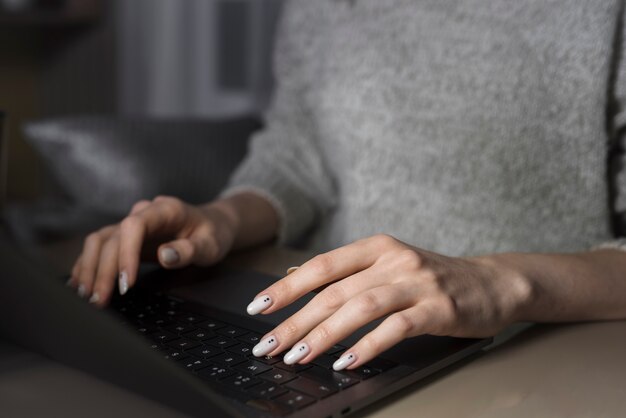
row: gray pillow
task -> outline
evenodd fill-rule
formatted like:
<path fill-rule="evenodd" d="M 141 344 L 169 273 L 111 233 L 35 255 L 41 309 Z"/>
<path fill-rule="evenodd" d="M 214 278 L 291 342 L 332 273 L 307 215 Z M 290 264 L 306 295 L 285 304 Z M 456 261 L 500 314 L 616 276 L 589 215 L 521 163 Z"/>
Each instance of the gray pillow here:
<path fill-rule="evenodd" d="M 173 195 L 192 203 L 206 202 L 215 197 L 225 185 L 231 173 L 245 155 L 249 136 L 261 126 L 256 118 L 248 117 L 226 120 L 166 120 L 122 119 L 110 117 L 73 117 L 32 122 L 24 126 L 27 140 L 41 157 L 65 196 L 62 200 L 70 206 L 63 210 L 57 209 L 55 226 L 64 225 L 69 229 L 76 229 L 71 219 L 78 219 L 77 213 L 90 213 L 106 214 L 107 220 L 125 215 L 133 203 L 141 199 L 150 199 L 160 194 Z M 50 204 L 45 218 L 50 219 Z"/>

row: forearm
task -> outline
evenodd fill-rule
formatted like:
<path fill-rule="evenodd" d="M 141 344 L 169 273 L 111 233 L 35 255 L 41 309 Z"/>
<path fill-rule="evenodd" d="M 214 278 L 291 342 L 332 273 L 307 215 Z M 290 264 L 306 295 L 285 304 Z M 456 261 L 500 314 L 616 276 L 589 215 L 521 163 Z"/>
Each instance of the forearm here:
<path fill-rule="evenodd" d="M 618 250 L 601 250 L 575 254 L 533 254 L 515 253 L 501 254 L 485 257 L 493 266 L 502 266 L 507 271 L 521 275 L 528 283 L 531 291 L 527 301 L 521 306 L 517 319 L 521 321 L 551 322 L 620 319 L 626 318 L 626 253 Z"/>
<path fill-rule="evenodd" d="M 256 194 L 248 192 L 241 192 L 215 201 L 205 205 L 205 209 L 214 210 L 219 210 L 225 217 L 233 233 L 234 237 L 233 249 L 238 249 L 250 247 L 270 241 L 275 238 L 278 232 L 279 222 L 279 217 L 272 205 L 264 198 Z"/>

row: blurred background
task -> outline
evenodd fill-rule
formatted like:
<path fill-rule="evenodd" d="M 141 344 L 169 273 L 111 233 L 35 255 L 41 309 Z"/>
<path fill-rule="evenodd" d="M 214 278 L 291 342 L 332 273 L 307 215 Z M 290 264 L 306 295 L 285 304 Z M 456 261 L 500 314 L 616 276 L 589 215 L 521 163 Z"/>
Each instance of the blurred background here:
<path fill-rule="evenodd" d="M 221 187 L 244 153 L 248 137 L 259 127 L 258 116 L 267 105 L 272 90 L 271 59 L 275 30 L 281 7 L 280 0 L 0 0 L 0 110 L 7 114 L 3 153 L 8 162 L 6 196 L 9 203 L 6 213 L 15 233 L 24 240 L 33 240 L 83 231 L 121 216 L 134 200 L 161 194 L 174 194 L 191 201 L 209 200 Z"/>

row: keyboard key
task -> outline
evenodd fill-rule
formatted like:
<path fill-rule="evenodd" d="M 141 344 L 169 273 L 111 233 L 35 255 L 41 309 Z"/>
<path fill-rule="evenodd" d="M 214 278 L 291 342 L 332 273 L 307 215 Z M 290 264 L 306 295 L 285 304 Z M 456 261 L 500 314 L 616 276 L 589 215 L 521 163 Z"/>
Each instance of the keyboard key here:
<path fill-rule="evenodd" d="M 374 359 L 365 364 L 364 366 L 369 367 L 375 369 L 379 371 L 385 371 L 390 369 L 396 366 L 398 364 L 391 361 L 381 358 L 374 358 Z"/>
<path fill-rule="evenodd" d="M 339 344 L 334 344 L 330 349 L 325 352 L 325 354 L 329 355 L 333 355 L 342 351 L 346 349 L 347 347 L 344 346 Z"/>
<path fill-rule="evenodd" d="M 211 364 L 209 367 L 200 370 L 198 373 L 199 376 L 209 380 L 215 380 L 227 377 L 235 374 L 235 371 L 229 369 L 218 365 Z"/>
<path fill-rule="evenodd" d="M 272 369 L 272 367 L 268 365 L 255 361 L 249 361 L 239 364 L 235 368 L 242 371 L 249 373 L 253 375 L 257 375 L 265 372 Z"/>
<path fill-rule="evenodd" d="M 242 342 L 251 344 L 255 345 L 259 342 L 262 336 L 262 335 L 256 333 L 250 332 L 246 334 L 238 337 L 237 338 L 238 340 Z"/>
<path fill-rule="evenodd" d="M 282 361 L 280 362 L 275 364 L 275 367 L 280 368 L 280 369 L 294 373 L 297 373 L 303 370 L 305 370 L 313 366 L 310 364 L 301 364 L 287 365 L 283 362 Z"/>
<path fill-rule="evenodd" d="M 264 382 L 259 385 L 257 385 L 249 389 L 248 391 L 252 396 L 257 397 L 269 399 L 276 397 L 288 392 L 288 390 L 275 383 L 268 382 Z"/>
<path fill-rule="evenodd" d="M 187 369 L 195 371 L 205 368 L 210 366 L 210 363 L 204 360 L 190 358 L 180 362 L 180 364 L 184 366 Z"/>
<path fill-rule="evenodd" d="M 207 359 L 215 356 L 222 353 L 222 351 L 214 347 L 206 346 L 201 346 L 188 350 L 187 353 L 199 358 Z"/>
<path fill-rule="evenodd" d="M 211 358 L 211 362 L 224 367 L 231 367 L 237 364 L 243 363 L 247 360 L 245 357 L 230 353 L 224 353 L 215 357 Z"/>
<path fill-rule="evenodd" d="M 246 356 L 248 356 L 252 355 L 252 346 L 245 344 L 237 344 L 237 345 L 227 348 L 227 351 Z"/>
<path fill-rule="evenodd" d="M 332 366 L 336 359 L 329 355 L 323 354 L 312 360 L 312 363 L 327 369 L 332 369 Z"/>
<path fill-rule="evenodd" d="M 223 384 L 228 387 L 232 387 L 240 389 L 246 389 L 259 384 L 263 382 L 259 379 L 254 377 L 248 374 L 243 373 L 239 373 L 228 377 L 219 382 Z"/>
<path fill-rule="evenodd" d="M 194 324 L 202 322 L 206 320 L 207 318 L 203 316 L 194 314 L 188 314 L 190 313 L 187 314 L 179 315 L 175 317 L 176 320 L 182 323 L 190 324 Z"/>
<path fill-rule="evenodd" d="M 341 372 L 349 376 L 354 377 L 361 380 L 365 380 L 380 373 L 372 367 L 361 366 L 351 370 L 345 370 Z"/>
<path fill-rule="evenodd" d="M 344 372 L 337 372 L 325 369 L 318 366 L 315 366 L 300 373 L 300 376 L 310 378 L 319 381 L 328 385 L 333 385 L 339 389 L 344 389 L 360 382 L 357 378 L 342 373 Z"/>
<path fill-rule="evenodd" d="M 197 330 L 189 333 L 184 334 L 184 337 L 198 341 L 204 341 L 215 337 L 215 336 L 212 332 L 203 330 Z"/>
<path fill-rule="evenodd" d="M 184 339 L 180 338 L 178 339 L 167 343 L 168 346 L 173 348 L 175 349 L 186 350 L 194 348 L 200 346 L 200 343 L 192 340 Z"/>
<path fill-rule="evenodd" d="M 226 348 L 234 346 L 238 344 L 239 343 L 235 340 L 222 336 L 220 336 L 206 341 L 206 343 L 219 348 Z"/>
<path fill-rule="evenodd" d="M 144 321 L 145 324 L 149 323 L 154 326 L 163 327 L 164 327 L 175 324 L 175 321 L 165 318 L 156 318 L 150 321 Z"/>
<path fill-rule="evenodd" d="M 146 335 L 154 333 L 159 331 L 160 330 L 156 327 L 152 326 L 140 326 L 135 329 L 140 333 L 144 335 Z"/>
<path fill-rule="evenodd" d="M 285 405 L 296 409 L 300 409 L 315 402 L 315 399 L 309 396 L 295 392 L 289 392 L 276 398 L 275 397 L 275 401 Z"/>
<path fill-rule="evenodd" d="M 219 334 L 229 337 L 234 338 L 242 336 L 248 333 L 248 331 L 241 328 L 236 327 L 232 326 L 227 326 L 225 327 L 217 330 L 216 332 Z"/>
<path fill-rule="evenodd" d="M 157 342 L 164 343 L 178 339 L 179 339 L 179 336 L 175 334 L 165 331 L 160 331 L 155 333 L 151 334 L 151 338 L 155 341 Z"/>
<path fill-rule="evenodd" d="M 321 399 L 326 397 L 338 391 L 334 385 L 329 385 L 309 379 L 305 377 L 300 377 L 296 379 L 289 382 L 285 386 L 290 389 L 291 389 L 307 394 L 316 398 Z"/>
<path fill-rule="evenodd" d="M 255 357 L 255 360 L 263 363 L 271 365 L 281 362 L 281 358 L 279 357 L 264 356 L 260 357 Z"/>
<path fill-rule="evenodd" d="M 273 369 L 258 376 L 264 379 L 273 383 L 282 384 L 294 379 L 298 376 L 297 375 L 283 370 L 277 369 Z"/>
<path fill-rule="evenodd" d="M 194 326 L 186 324 L 175 324 L 165 328 L 167 331 L 178 334 L 182 334 L 190 332 L 196 330 Z"/>
<path fill-rule="evenodd" d="M 222 328 L 226 326 L 226 324 L 222 323 L 222 322 L 211 319 L 209 319 L 204 322 L 197 325 L 205 329 L 212 330 L 216 330 Z"/>
<path fill-rule="evenodd" d="M 165 358 L 167 359 L 171 359 L 177 361 L 183 360 L 189 358 L 189 355 L 179 350 L 168 350 L 165 354 Z"/>

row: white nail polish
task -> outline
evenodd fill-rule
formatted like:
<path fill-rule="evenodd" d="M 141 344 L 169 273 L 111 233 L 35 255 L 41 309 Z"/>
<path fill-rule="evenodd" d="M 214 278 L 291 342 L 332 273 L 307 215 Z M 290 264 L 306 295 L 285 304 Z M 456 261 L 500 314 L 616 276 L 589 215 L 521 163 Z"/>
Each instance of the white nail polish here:
<path fill-rule="evenodd" d="M 346 353 L 333 363 L 333 368 L 335 371 L 339 371 L 344 369 L 356 361 L 356 355 L 352 353 Z"/>
<path fill-rule="evenodd" d="M 250 315 L 255 315 L 260 313 L 264 311 L 272 305 L 273 301 L 269 295 L 262 295 L 251 302 L 247 307 L 247 313 Z"/>
<path fill-rule="evenodd" d="M 84 284 L 80 284 L 77 289 L 77 293 L 79 297 L 83 298 L 86 296 L 87 292 L 86 288 Z"/>
<path fill-rule="evenodd" d="M 119 292 L 121 295 L 125 295 L 127 293 L 128 289 L 128 277 L 126 272 L 121 272 L 119 275 L 118 283 L 119 287 Z"/>
<path fill-rule="evenodd" d="M 97 303 L 100 299 L 99 294 L 96 292 L 94 292 L 90 298 L 89 301 L 91 303 Z"/>
<path fill-rule="evenodd" d="M 294 267 L 290 267 L 286 270 L 286 274 L 288 275 L 296 271 L 299 267 L 300 266 L 292 266 Z"/>
<path fill-rule="evenodd" d="M 309 346 L 305 343 L 300 343 L 292 348 L 284 357 L 283 360 L 285 364 L 290 365 L 295 364 L 306 356 L 310 351 Z"/>
<path fill-rule="evenodd" d="M 177 263 L 180 259 L 180 257 L 178 253 L 175 249 L 167 247 L 161 250 L 160 257 L 162 261 L 166 264 L 173 264 Z"/>
<path fill-rule="evenodd" d="M 278 342 L 275 336 L 272 335 L 262 340 L 256 345 L 254 346 L 253 351 L 253 355 L 257 357 L 263 356 L 274 350 L 278 346 Z"/>

